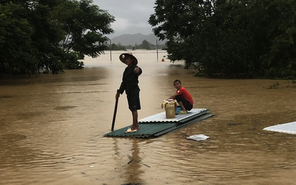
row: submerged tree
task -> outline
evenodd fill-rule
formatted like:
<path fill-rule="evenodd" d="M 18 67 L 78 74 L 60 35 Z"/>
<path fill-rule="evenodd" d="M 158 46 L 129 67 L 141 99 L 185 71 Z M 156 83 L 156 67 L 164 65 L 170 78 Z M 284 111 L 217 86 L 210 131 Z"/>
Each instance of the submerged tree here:
<path fill-rule="evenodd" d="M 41 0 L 23 1 L 18 0 L 14 1 L 0 1 L 0 52 L 1 56 L 0 63 L 0 74 L 20 74 L 27 73 L 29 74 L 36 73 L 40 67 L 44 67 L 54 73 L 61 71 L 65 68 L 71 68 L 78 65 L 77 55 L 88 55 L 94 57 L 99 56 L 106 47 L 104 44 L 108 39 L 105 35 L 113 32 L 110 24 L 115 21 L 114 17 L 98 7 L 92 4 L 92 0 L 83 0 L 79 1 L 73 0 L 55 0 L 47 1 Z"/>
<path fill-rule="evenodd" d="M 26 14 L 26 9 L 18 4 L 10 3 L 0 4 L 0 55 L 0 74 L 8 72 L 15 73 L 30 73 L 31 67 L 37 61 L 34 57 L 35 50 L 31 46 L 32 42 L 31 37 L 33 33 L 33 30 L 28 20 L 22 15 Z"/>
<path fill-rule="evenodd" d="M 53 13 L 53 18 L 59 20 L 59 23 L 63 30 L 64 30 L 65 36 L 61 43 L 63 50 L 67 53 L 71 51 L 79 52 L 94 57 L 96 57 L 101 54 L 104 49 L 107 49 L 105 44 L 109 39 L 103 35 L 112 33 L 113 31 L 109 24 L 115 21 L 114 17 L 110 15 L 107 11 L 99 9 L 99 7 L 95 5 L 90 4 L 91 0 L 82 0 L 80 1 L 65 1 L 58 6 Z"/>
<path fill-rule="evenodd" d="M 195 62 L 199 63 L 199 73 L 208 76 L 235 77 L 282 77 L 295 76 L 295 63 L 296 59 L 295 52 L 295 39 L 296 27 L 295 20 L 296 2 L 292 0 L 283 1 L 279 0 L 272 1 L 264 0 L 257 1 L 245 0 L 198 0 L 180 1 L 174 0 L 170 1 L 160 0 L 156 0 L 155 13 L 150 16 L 149 22 L 153 27 L 155 35 L 162 39 L 169 39 L 168 44 L 167 42 L 169 57 L 172 60 L 184 59 L 188 65 Z"/>

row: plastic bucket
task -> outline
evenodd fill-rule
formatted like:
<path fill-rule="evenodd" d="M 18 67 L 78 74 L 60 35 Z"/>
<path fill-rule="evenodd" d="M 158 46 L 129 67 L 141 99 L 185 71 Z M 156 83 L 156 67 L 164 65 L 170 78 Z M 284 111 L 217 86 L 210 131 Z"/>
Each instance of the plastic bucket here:
<path fill-rule="evenodd" d="M 176 109 L 176 103 L 174 102 L 169 102 L 171 103 L 167 103 L 165 106 L 165 110 L 166 116 L 167 119 L 174 118 L 177 116 L 175 115 Z"/>

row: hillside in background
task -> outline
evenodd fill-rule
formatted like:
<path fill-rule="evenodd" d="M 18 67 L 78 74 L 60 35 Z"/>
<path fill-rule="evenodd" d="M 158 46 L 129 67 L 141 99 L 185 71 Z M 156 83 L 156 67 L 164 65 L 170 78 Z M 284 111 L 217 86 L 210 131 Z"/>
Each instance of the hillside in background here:
<path fill-rule="evenodd" d="M 156 40 L 158 40 L 159 45 L 165 44 L 166 40 L 162 41 L 159 40 L 157 38 L 154 34 L 146 35 L 144 35 L 139 33 L 137 34 L 126 34 L 119 36 L 115 37 L 110 41 L 115 44 L 120 44 L 125 46 L 132 45 L 140 45 L 145 40 L 152 44 L 156 45 Z"/>

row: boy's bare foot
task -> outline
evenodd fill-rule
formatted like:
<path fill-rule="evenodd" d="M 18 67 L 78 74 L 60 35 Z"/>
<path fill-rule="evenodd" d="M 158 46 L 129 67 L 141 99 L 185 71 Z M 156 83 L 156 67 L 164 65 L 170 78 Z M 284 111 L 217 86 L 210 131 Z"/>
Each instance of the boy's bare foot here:
<path fill-rule="evenodd" d="M 187 114 L 187 111 L 182 110 L 180 111 L 179 112 L 178 114 Z"/>

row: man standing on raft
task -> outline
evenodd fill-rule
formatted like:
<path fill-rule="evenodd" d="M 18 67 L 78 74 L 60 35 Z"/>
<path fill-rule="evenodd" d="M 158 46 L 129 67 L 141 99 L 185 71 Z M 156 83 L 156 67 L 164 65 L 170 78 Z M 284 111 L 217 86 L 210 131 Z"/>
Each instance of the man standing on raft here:
<path fill-rule="evenodd" d="M 119 98 L 121 94 L 125 91 L 127 95 L 127 97 L 129 108 L 132 113 L 133 123 L 131 127 L 126 131 L 127 133 L 136 132 L 141 128 L 139 128 L 138 119 L 138 114 L 137 110 L 140 110 L 141 108 L 139 95 L 140 89 L 138 85 L 138 78 L 140 74 L 141 76 L 142 70 L 141 68 L 137 66 L 138 62 L 138 60 L 130 53 L 124 53 L 119 56 L 119 58 L 123 63 L 127 65 L 123 74 L 122 81 L 120 87 L 117 91 L 115 98 Z"/>

